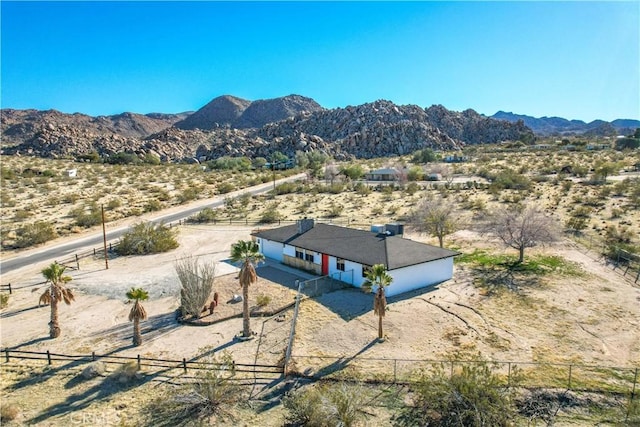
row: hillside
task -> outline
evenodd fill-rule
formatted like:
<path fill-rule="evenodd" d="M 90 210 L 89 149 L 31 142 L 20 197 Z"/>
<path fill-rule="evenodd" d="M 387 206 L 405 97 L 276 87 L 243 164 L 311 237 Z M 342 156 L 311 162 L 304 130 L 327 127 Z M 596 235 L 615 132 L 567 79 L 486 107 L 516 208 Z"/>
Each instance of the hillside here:
<path fill-rule="evenodd" d="M 602 120 L 595 120 L 589 123 L 579 120 L 569 120 L 559 117 L 546 117 L 536 118 L 531 116 L 516 114 L 509 112 L 499 111 L 490 117 L 495 119 L 504 120 L 514 123 L 518 121 L 522 121 L 527 126 L 537 135 L 543 136 L 558 135 L 576 135 L 609 136 L 624 135 L 631 134 L 636 128 L 640 127 L 640 120 L 618 119 L 611 122 L 607 122 Z"/>
<path fill-rule="evenodd" d="M 141 115 L 132 113 L 94 117 L 78 113 L 66 114 L 53 110 L 2 110 L 2 125 L 3 153 L 51 157 L 77 157 L 94 151 L 104 158 L 119 152 L 128 152 L 143 156 L 150 153 L 165 161 L 205 160 L 225 155 L 236 156 L 267 156 L 276 150 L 292 156 L 296 151 L 321 150 L 339 160 L 355 157 L 364 158 L 405 154 L 427 147 L 438 149 L 458 149 L 467 144 L 493 143 L 512 140 L 533 141 L 534 133 L 521 122 L 511 123 L 486 117 L 472 110 L 466 110 L 461 113 L 449 110 L 442 106 L 433 106 L 426 109 L 415 105 L 400 106 L 385 100 L 345 108 L 325 109 L 312 99 L 297 95 L 265 100 L 249 101 L 228 94 L 214 99 L 194 113 Z"/>

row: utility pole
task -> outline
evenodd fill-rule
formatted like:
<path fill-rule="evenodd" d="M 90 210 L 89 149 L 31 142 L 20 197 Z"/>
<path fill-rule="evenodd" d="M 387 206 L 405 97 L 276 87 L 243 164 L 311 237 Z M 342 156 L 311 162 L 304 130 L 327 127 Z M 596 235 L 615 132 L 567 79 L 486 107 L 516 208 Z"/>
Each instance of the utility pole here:
<path fill-rule="evenodd" d="M 103 233 L 104 254 L 105 260 L 105 266 L 108 271 L 109 268 L 108 261 L 107 242 L 106 238 L 105 219 L 104 210 L 104 206 L 102 203 L 101 208 L 102 225 Z"/>

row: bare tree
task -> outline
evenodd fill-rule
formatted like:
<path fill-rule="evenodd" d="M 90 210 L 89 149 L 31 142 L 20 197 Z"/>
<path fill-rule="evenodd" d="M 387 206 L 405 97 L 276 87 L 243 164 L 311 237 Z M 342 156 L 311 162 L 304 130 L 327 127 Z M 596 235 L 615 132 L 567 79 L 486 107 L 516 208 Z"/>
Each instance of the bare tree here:
<path fill-rule="evenodd" d="M 486 222 L 481 226 L 482 232 L 493 234 L 497 237 L 507 246 L 519 250 L 519 255 L 518 264 L 524 261 L 524 250 L 539 245 L 553 242 L 558 240 L 559 233 L 556 225 L 551 218 L 545 215 L 543 211 L 534 206 L 526 206 L 524 207 L 514 207 L 492 213 Z"/>
<path fill-rule="evenodd" d="M 423 199 L 417 206 L 410 216 L 410 228 L 422 233 L 427 233 L 434 237 L 437 237 L 441 248 L 443 247 L 444 237 L 458 230 L 462 223 L 462 214 L 457 208 L 455 204 L 449 200 L 441 197 L 435 197 L 430 199 Z"/>
<path fill-rule="evenodd" d="M 207 301 L 212 291 L 215 277 L 215 262 L 200 264 L 197 258 L 191 257 L 187 257 L 174 263 L 174 267 L 181 284 L 181 289 L 180 293 L 181 299 L 181 307 L 184 314 L 189 314 L 196 318 L 200 317 L 201 312 Z"/>
<path fill-rule="evenodd" d="M 329 163 L 325 168 L 325 179 L 329 181 L 332 186 L 337 177 L 338 178 L 341 173 L 339 169 L 336 164 L 332 163 Z"/>

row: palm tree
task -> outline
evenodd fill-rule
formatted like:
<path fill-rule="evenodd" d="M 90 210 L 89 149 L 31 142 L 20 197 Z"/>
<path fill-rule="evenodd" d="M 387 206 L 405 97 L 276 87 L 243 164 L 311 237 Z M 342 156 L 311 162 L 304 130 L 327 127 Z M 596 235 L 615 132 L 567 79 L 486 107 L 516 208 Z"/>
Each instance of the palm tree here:
<path fill-rule="evenodd" d="M 391 284 L 394 279 L 387 273 L 386 268 L 383 264 L 377 264 L 372 266 L 370 270 L 366 272 L 365 278 L 365 282 L 363 282 L 362 287 L 365 292 L 373 292 L 375 287 L 374 306 L 374 314 L 379 316 L 378 333 L 378 339 L 383 340 L 383 333 L 382 320 L 385 315 L 386 307 L 385 288 Z"/>
<path fill-rule="evenodd" d="M 239 281 L 242 288 L 243 304 L 243 337 L 247 338 L 251 336 L 250 325 L 250 318 L 248 298 L 249 285 L 257 283 L 257 275 L 255 269 L 256 265 L 264 260 L 264 255 L 259 252 L 259 247 L 257 243 L 253 241 L 239 241 L 232 245 L 230 258 L 233 263 L 241 264 L 239 276 Z"/>
<path fill-rule="evenodd" d="M 50 304 L 51 310 L 50 323 L 49 321 L 50 331 L 50 337 L 55 338 L 59 337 L 61 332 L 59 324 L 58 313 L 58 304 L 62 299 L 68 306 L 74 300 L 74 296 L 71 290 L 64 285 L 73 279 L 70 276 L 64 275 L 66 267 L 55 262 L 48 267 L 42 270 L 42 274 L 46 280 L 46 283 L 50 283 L 49 288 L 40 296 L 40 302 L 46 304 Z"/>
<path fill-rule="evenodd" d="M 134 300 L 135 302 L 129 314 L 129 321 L 133 321 L 133 342 L 134 346 L 139 346 L 142 342 L 142 338 L 140 330 L 140 320 L 144 320 L 148 317 L 146 311 L 139 301 L 144 301 L 148 299 L 148 292 L 140 288 L 131 288 L 126 295 L 129 300 Z"/>

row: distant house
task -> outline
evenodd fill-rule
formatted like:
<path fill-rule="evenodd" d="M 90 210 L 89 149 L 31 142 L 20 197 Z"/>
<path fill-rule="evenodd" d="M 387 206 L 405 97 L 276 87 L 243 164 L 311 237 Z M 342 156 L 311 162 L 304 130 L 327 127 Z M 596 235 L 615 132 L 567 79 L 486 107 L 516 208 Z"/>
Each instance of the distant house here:
<path fill-rule="evenodd" d="M 368 269 L 375 264 L 384 264 L 393 281 L 386 295 L 391 296 L 439 283 L 451 279 L 453 272 L 453 258 L 459 253 L 453 251 L 403 238 L 403 226 L 399 224 L 388 224 L 384 226 L 373 226 L 371 231 L 361 230 L 326 224 L 315 224 L 314 219 L 303 219 L 292 225 L 251 233 L 265 257 L 281 262 L 287 265 L 313 272 L 318 275 L 327 275 L 357 287 L 361 287 Z"/>
<path fill-rule="evenodd" d="M 365 179 L 372 181 L 396 181 L 400 175 L 400 171 L 395 168 L 383 168 L 381 169 L 374 170 L 365 174 Z"/>
<path fill-rule="evenodd" d="M 586 149 L 590 151 L 596 151 L 603 150 L 611 148 L 611 145 L 609 144 L 601 143 L 599 144 L 587 144 Z"/>
<path fill-rule="evenodd" d="M 445 156 L 444 161 L 447 163 L 457 163 L 466 162 L 470 159 L 469 158 L 468 156 L 453 154 L 455 155 L 449 155 Z"/>
<path fill-rule="evenodd" d="M 66 171 L 68 176 L 73 178 L 77 177 L 77 169 L 70 169 Z"/>

